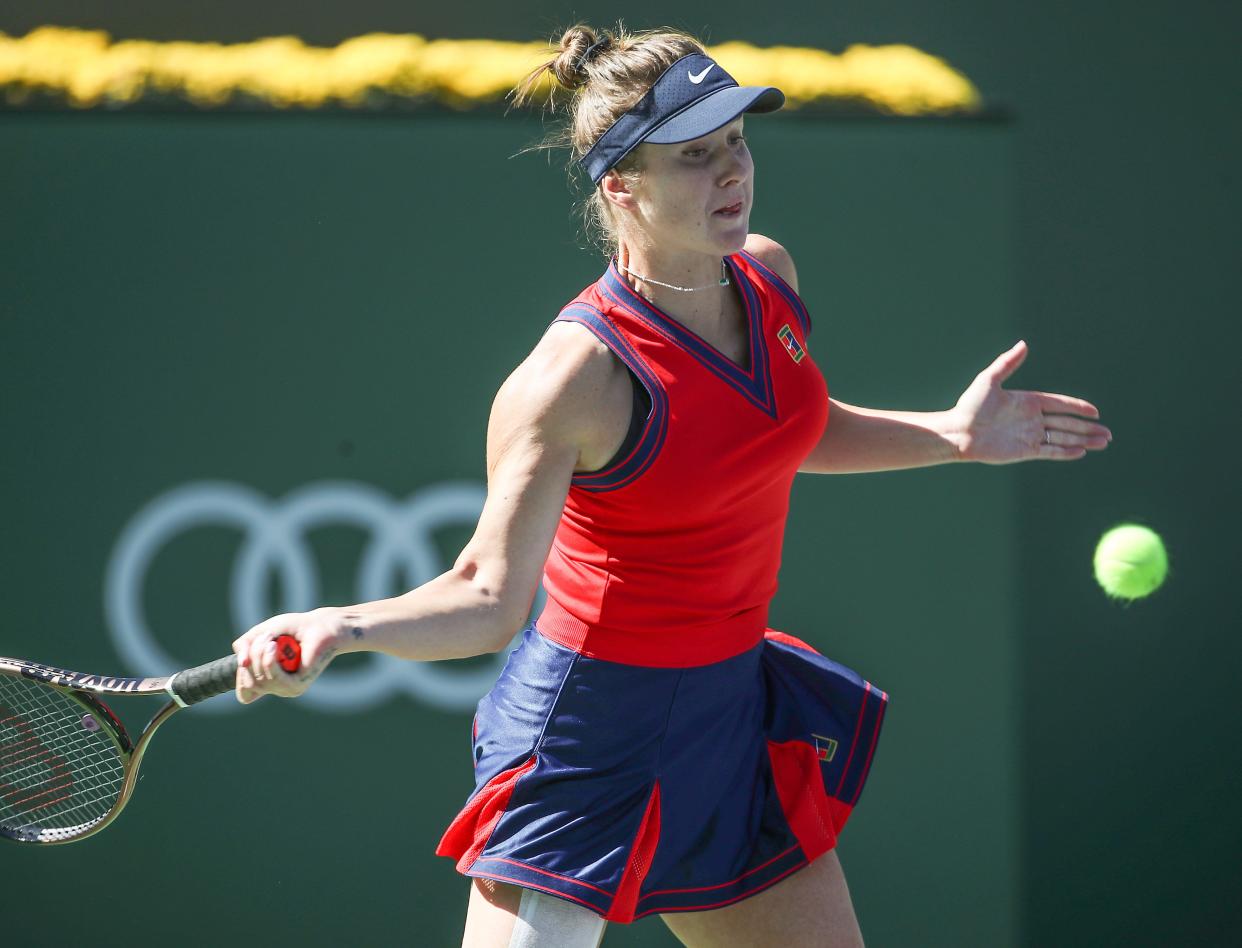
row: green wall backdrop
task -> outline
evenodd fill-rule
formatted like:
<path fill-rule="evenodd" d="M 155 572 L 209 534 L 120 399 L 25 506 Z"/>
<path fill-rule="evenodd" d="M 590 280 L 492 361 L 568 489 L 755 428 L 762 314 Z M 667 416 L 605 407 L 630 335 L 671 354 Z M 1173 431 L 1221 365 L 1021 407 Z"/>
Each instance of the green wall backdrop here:
<path fill-rule="evenodd" d="M 442 484 L 481 480 L 485 421 L 494 390 L 559 308 L 602 269 L 602 259 L 580 247 L 562 170 L 536 156 L 509 158 L 540 133 L 533 120 L 467 117 L 395 118 L 3 114 L 0 129 L 15 187 L 4 190 L 8 293 L 1 327 L 3 432 L 16 451 L 4 468 L 6 625 L 3 651 L 88 669 L 132 671 L 133 630 L 117 616 L 110 577 L 139 521 L 173 492 L 206 482 L 257 491 L 267 516 L 326 484 L 370 486 L 392 505 Z M 893 704 L 869 786 L 841 847 L 866 927 L 879 944 L 927 944 L 929 917 L 944 944 L 1012 942 L 1017 927 L 1017 629 L 1013 470 L 957 467 L 880 475 L 805 478 L 797 486 L 774 624 L 807 639 L 892 692 Z M 433 847 L 470 788 L 468 700 L 451 707 L 382 686 L 358 661 L 343 669 L 380 693 L 336 710 L 268 700 L 242 714 L 185 713 L 156 742 L 133 804 L 113 830 L 74 849 L 0 852 L 12 892 L 43 916 L 72 884 L 84 915 L 101 918 L 112 898 L 154 888 L 145 924 L 201 946 L 264 928 L 275 903 L 297 903 L 286 925 L 297 944 L 390 943 L 413 933 L 417 944 L 448 945 L 459 935 L 467 885 Z M 810 343 L 835 395 L 854 404 L 946 409 L 975 374 L 1013 340 L 1011 146 L 1003 124 L 843 125 L 774 117 L 750 129 L 758 164 L 754 229 L 777 236 L 796 252 L 815 327 Z M 234 612 L 245 531 L 225 519 L 170 528 L 137 581 L 149 636 L 180 663 L 210 660 L 247 626 Z M 357 576 L 378 532 L 332 510 L 305 530 L 320 588 L 302 600 L 287 573 L 263 573 L 265 615 L 364 598 Z M 658 919 L 610 928 L 608 944 L 674 944 Z M 445 564 L 468 535 L 468 517 L 450 517 L 430 534 Z M 487 658 L 441 674 L 496 673 Z M 430 575 L 392 575 L 388 595 Z M 183 924 L 226 908 L 221 926 Z M 818 174 L 839 185 L 807 199 Z"/>
<path fill-rule="evenodd" d="M 0 29 L 14 36 L 42 23 L 107 28 L 120 37 L 233 41 L 289 32 L 321 45 L 372 30 L 527 40 L 579 19 L 686 27 L 711 39 L 843 49 L 852 43 L 908 42 L 955 64 L 1016 120 L 1000 127 L 788 123 L 831 147 L 777 149 L 786 126 L 768 122 L 755 228 L 786 240 L 797 256 L 817 326 L 812 343 L 840 397 L 883 407 L 941 408 L 993 354 L 1022 336 L 1032 350 L 1014 385 L 1083 395 L 1100 405 L 1117 438 L 1106 453 L 1076 464 L 906 472 L 799 484 L 792 529 L 813 537 L 818 556 L 786 560 L 778 619 L 853 662 L 895 695 L 883 745 L 842 852 L 869 945 L 1215 946 L 1239 941 L 1242 849 L 1238 610 L 1230 594 L 1241 517 L 1235 500 L 1237 351 L 1238 59 L 1242 7 L 1213 0 L 896 2 L 793 0 L 763 7 L 741 0 L 632 0 L 624 9 L 591 0 L 547 0 L 534 7 L 477 0 L 435 7 L 396 0 L 190 4 L 70 0 L 12 0 L 0 10 Z M 411 430 L 418 371 L 390 379 L 325 372 L 332 350 L 396 361 L 406 326 L 425 342 L 434 329 L 402 308 L 450 263 L 428 266 L 410 180 L 389 185 L 369 174 L 372 153 L 328 151 L 332 168 L 270 141 L 244 166 L 238 156 L 301 120 L 182 120 L 0 115 L 0 413 L 7 438 L 4 642 L 44 637 L 67 662 L 117 661 L 104 629 L 101 573 L 121 526 L 165 488 L 202 476 L 249 484 L 273 498 L 325 477 L 370 482 L 395 497 L 447 478 L 479 476 L 484 392 L 536 336 L 545 315 L 598 269 L 588 254 L 574 253 L 559 175 L 533 159 L 503 163 L 510 188 L 489 200 L 480 175 L 460 206 L 504 225 L 515 202 L 552 242 L 538 247 L 512 228 L 495 236 L 512 249 L 490 261 L 526 301 L 510 336 L 471 335 L 472 363 L 456 367 L 462 440 L 437 439 L 434 455 L 394 448 L 392 430 Z M 423 852 L 465 787 L 462 719 L 396 697 L 366 717 L 387 728 L 408 713 L 419 774 L 433 773 L 443 813 L 412 817 L 398 861 L 352 846 L 326 868 L 311 858 L 249 856 L 243 832 L 218 833 L 235 869 L 171 868 L 169 790 L 196 748 L 217 735 L 248 744 L 236 775 L 201 774 L 219 811 L 184 816 L 217 828 L 288 803 L 282 781 L 305 778 L 315 754 L 298 741 L 330 740 L 342 717 L 261 706 L 250 719 L 176 721 L 188 748 L 158 746 L 123 834 L 90 845 L 134 862 L 116 877 L 90 872 L 91 913 L 147 880 L 180 905 L 230 904 L 247 920 L 304 877 L 398 932 L 422 931 L 431 902 L 446 921 L 425 943 L 452 943 L 465 893 L 418 887 L 446 870 Z M 180 655 L 206 659 L 229 616 L 224 591 L 237 534 L 223 529 L 161 559 L 150 617 L 185 633 Z M 1142 518 L 1167 535 L 1174 571 L 1165 590 L 1126 610 L 1107 604 L 1088 576 L 1097 535 L 1121 518 Z M 362 535 L 328 528 L 314 536 L 327 598 L 348 598 Z M 997 675 L 967 666 L 951 691 L 917 666 L 955 667 L 988 616 L 1009 616 L 991 640 Z M 318 229 L 303 225 L 324 181 L 348 180 L 385 213 L 337 206 Z M 392 808 L 338 788 L 298 804 L 347 821 Z M 63 852 L 28 860 L 0 850 L 0 873 L 50 887 Z M 988 771 L 955 812 L 909 830 L 923 811 L 954 799 L 971 776 L 962 761 Z M 301 929 L 339 937 L 348 915 L 316 904 Z M 176 157 L 194 174 L 134 153 L 194 132 Z M 656 924 L 610 931 L 607 943 L 669 943 Z M 274 735 L 296 741 L 306 770 L 267 748 Z M 231 920 L 220 925 L 238 943 L 260 943 L 266 933 Z M 774 203 L 795 166 L 804 174 L 796 202 Z M 131 354 L 94 336 L 122 324 Z M 411 350 L 408 364 L 426 372 L 445 358 Z M 965 156 L 939 168 L 946 136 Z M 913 593 L 892 592 L 888 571 L 916 584 Z M 957 206 L 983 177 L 974 212 Z M 388 248 L 372 253 L 384 215 Z M 243 169 L 279 186 L 239 181 Z M 535 136 L 506 126 L 515 144 Z"/>

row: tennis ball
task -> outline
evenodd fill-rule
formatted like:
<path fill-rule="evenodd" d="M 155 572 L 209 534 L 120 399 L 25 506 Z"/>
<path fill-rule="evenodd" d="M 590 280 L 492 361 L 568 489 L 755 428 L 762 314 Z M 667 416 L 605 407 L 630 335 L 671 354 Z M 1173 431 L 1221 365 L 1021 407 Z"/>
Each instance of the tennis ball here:
<path fill-rule="evenodd" d="M 1100 585 L 1111 598 L 1129 600 L 1147 596 L 1161 586 L 1169 569 L 1166 549 L 1159 535 L 1149 528 L 1138 524 L 1121 524 L 1104 533 L 1096 548 L 1093 559 L 1095 576 Z"/>

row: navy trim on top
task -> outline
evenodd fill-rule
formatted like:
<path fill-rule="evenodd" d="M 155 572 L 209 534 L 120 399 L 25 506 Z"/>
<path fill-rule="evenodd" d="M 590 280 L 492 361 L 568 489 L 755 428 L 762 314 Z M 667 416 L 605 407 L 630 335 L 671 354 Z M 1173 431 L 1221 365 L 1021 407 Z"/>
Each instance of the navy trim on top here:
<path fill-rule="evenodd" d="M 664 442 L 669 422 L 668 396 L 660 381 L 626 339 L 603 313 L 586 303 L 574 303 L 564 308 L 554 321 L 575 322 L 587 328 L 621 360 L 645 388 L 650 398 L 651 406 L 638 441 L 625 457 L 612 459 L 605 467 L 596 471 L 574 474 L 570 480 L 573 485 L 592 492 L 615 490 L 630 483 L 651 465 Z"/>
<path fill-rule="evenodd" d="M 764 264 L 749 252 L 742 250 L 742 254 L 746 260 L 756 267 L 782 295 L 794 311 L 800 321 L 804 339 L 809 338 L 812 326 L 809 312 L 797 292 L 776 272 Z"/>
<path fill-rule="evenodd" d="M 731 258 L 724 258 L 736 284 L 741 289 L 747 322 L 750 349 L 749 370 L 744 370 L 699 336 L 637 294 L 620 275 L 613 261 L 599 282 L 600 290 L 606 297 L 686 351 L 721 379 L 731 385 L 758 408 L 773 418 L 777 417 L 773 385 L 769 369 L 769 353 L 763 329 L 763 312 L 757 293 L 739 266 Z"/>

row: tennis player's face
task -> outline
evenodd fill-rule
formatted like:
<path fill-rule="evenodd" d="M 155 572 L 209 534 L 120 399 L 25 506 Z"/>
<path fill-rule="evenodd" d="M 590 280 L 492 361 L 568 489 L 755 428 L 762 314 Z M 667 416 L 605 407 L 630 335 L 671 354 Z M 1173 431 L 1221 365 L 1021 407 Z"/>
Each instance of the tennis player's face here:
<path fill-rule="evenodd" d="M 642 144 L 641 162 L 642 178 L 633 192 L 637 202 L 636 220 L 655 249 L 700 251 L 717 257 L 738 252 L 745 242 L 753 199 L 753 162 L 742 133 L 743 120 L 740 116 L 726 126 L 693 141 L 664 145 Z"/>

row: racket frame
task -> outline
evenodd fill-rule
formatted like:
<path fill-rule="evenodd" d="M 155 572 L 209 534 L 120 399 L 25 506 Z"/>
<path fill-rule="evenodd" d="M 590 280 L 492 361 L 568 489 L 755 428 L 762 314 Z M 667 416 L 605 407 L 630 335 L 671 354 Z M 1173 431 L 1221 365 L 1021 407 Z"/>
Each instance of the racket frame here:
<path fill-rule="evenodd" d="M 179 673 L 167 677 L 135 678 L 92 675 L 23 660 L 0 657 L 0 675 L 23 678 L 52 688 L 68 696 L 92 715 L 116 745 L 123 770 L 123 782 L 115 802 L 103 817 L 76 830 L 49 828 L 27 833 L 15 832 L 0 826 L 0 838 L 21 843 L 56 845 L 80 841 L 98 833 L 115 820 L 128 802 L 136 785 L 140 765 L 154 733 L 173 714 L 189 704 L 172 688 Z M 152 696 L 164 693 L 172 697 L 149 721 L 135 743 L 118 717 L 98 695 Z M 236 661 L 231 655 L 220 661 Z"/>
<path fill-rule="evenodd" d="M 96 834 L 114 821 L 133 794 L 140 765 L 154 733 L 168 718 L 181 709 L 232 690 L 236 679 L 237 661 L 236 655 L 229 655 L 209 663 L 180 671 L 168 677 L 134 678 L 91 675 L 23 660 L 0 657 L 0 676 L 26 679 L 66 694 L 89 712 L 117 745 L 123 769 L 122 785 L 110 810 L 96 822 L 73 829 L 47 828 L 34 832 L 11 832 L 0 825 L 0 838 L 24 843 L 59 844 L 74 842 Z M 170 699 L 148 723 L 136 742 L 132 742 L 121 721 L 98 695 L 156 695 L 165 693 Z M 284 633 L 275 638 L 277 661 L 286 673 L 295 674 L 301 667 L 301 646 L 295 635 Z"/>

